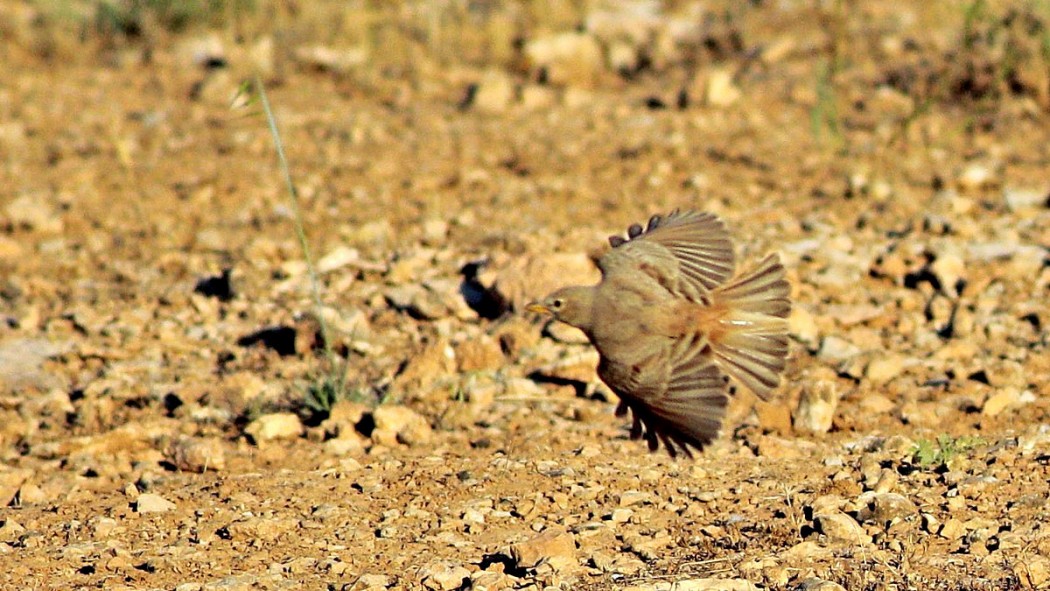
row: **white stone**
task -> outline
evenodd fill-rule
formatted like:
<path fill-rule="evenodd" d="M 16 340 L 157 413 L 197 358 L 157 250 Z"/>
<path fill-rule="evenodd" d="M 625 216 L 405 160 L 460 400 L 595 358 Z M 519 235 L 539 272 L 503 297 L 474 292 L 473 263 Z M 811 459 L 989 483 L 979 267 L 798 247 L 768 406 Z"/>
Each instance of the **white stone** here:
<path fill-rule="evenodd" d="M 515 85 L 509 75 L 498 69 L 489 69 L 475 89 L 472 107 L 483 113 L 496 114 L 505 112 L 511 105 L 515 97 Z"/>
<path fill-rule="evenodd" d="M 733 72 L 728 69 L 716 69 L 708 74 L 705 92 L 705 100 L 708 105 L 716 107 L 727 107 L 737 102 L 742 96 L 742 92 L 733 80 Z"/>
<path fill-rule="evenodd" d="M 1012 211 L 1016 211 L 1021 209 L 1047 207 L 1050 202 L 1050 197 L 1045 189 L 1027 189 L 1005 188 L 1003 192 L 1006 205 Z"/>
<path fill-rule="evenodd" d="M 177 508 L 176 504 L 156 494 L 148 493 L 144 493 L 139 495 L 136 501 L 136 512 L 141 513 L 163 513 Z"/>
<path fill-rule="evenodd" d="M 820 433 L 826 433 L 831 429 L 839 398 L 838 387 L 833 374 L 829 372 L 814 372 L 821 375 L 814 375 L 807 379 L 803 387 L 798 405 L 793 417 L 795 429 L 803 432 Z"/>
<path fill-rule="evenodd" d="M 278 439 L 283 439 L 299 437 L 303 431 L 303 425 L 298 416 L 292 413 L 273 413 L 261 416 L 249 424 L 245 431 L 257 443 Z"/>

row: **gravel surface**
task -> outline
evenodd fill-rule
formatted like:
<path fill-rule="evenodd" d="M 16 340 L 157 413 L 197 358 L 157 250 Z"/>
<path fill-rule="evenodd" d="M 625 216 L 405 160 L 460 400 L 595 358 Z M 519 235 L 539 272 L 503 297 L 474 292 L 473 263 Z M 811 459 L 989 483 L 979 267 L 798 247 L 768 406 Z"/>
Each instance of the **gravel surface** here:
<path fill-rule="evenodd" d="M 869 2 L 404 3 L 400 7 L 263 1 L 239 16 L 119 12 L 129 4 L 73 2 L 67 14 L 42 1 L 0 4 L 0 334 L 0 588 L 208 590 L 275 589 L 990 590 L 1050 588 L 1050 118 L 1050 13 L 1030 3 Z M 793 286 L 792 349 L 785 384 L 770 403 L 737 396 L 723 438 L 692 461 L 648 453 L 612 412 L 617 400 L 594 376 L 595 354 L 580 333 L 523 313 L 522 304 L 562 284 L 593 282 L 606 235 L 675 207 L 712 211 L 727 220 L 743 262 L 779 250 Z M 259 100 L 241 84 L 261 74 L 286 147 L 319 277 L 318 308 Z M 320 392 L 325 384 L 344 387 L 333 407 Z M 328 364 L 320 318 L 338 363 Z"/>

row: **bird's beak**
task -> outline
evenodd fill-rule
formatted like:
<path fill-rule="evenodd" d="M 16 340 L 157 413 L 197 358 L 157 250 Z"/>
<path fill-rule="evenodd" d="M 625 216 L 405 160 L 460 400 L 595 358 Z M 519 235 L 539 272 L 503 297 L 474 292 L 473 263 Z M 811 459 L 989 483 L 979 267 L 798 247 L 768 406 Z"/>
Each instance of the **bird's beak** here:
<path fill-rule="evenodd" d="M 526 310 L 530 312 L 542 314 L 552 314 L 551 310 L 546 306 L 538 302 L 534 302 L 526 306 Z"/>

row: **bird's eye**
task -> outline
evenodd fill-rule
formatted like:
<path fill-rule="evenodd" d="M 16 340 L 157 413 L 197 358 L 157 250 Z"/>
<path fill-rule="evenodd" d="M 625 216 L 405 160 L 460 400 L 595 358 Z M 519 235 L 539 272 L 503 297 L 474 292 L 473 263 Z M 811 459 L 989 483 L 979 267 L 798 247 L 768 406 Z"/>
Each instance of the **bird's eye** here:
<path fill-rule="evenodd" d="M 551 304 L 552 309 L 560 309 L 563 305 L 563 300 L 559 298 L 560 299 L 554 299 Z"/>

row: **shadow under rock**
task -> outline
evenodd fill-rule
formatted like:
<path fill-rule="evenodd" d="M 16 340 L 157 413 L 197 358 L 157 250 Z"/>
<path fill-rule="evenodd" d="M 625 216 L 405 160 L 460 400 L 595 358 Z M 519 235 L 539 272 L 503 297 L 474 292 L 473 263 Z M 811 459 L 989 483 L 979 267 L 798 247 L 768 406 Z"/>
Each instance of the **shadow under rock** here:
<path fill-rule="evenodd" d="M 481 260 L 467 263 L 460 270 L 463 280 L 459 290 L 468 306 L 478 313 L 480 317 L 491 320 L 498 318 L 510 310 L 510 303 L 500 294 L 496 291 L 486 287 L 478 280 L 478 273 L 488 261 Z"/>
<path fill-rule="evenodd" d="M 289 326 L 276 326 L 261 329 L 238 339 L 237 344 L 243 347 L 248 347 L 260 344 L 275 351 L 282 356 L 291 356 L 296 354 L 296 329 Z"/>

